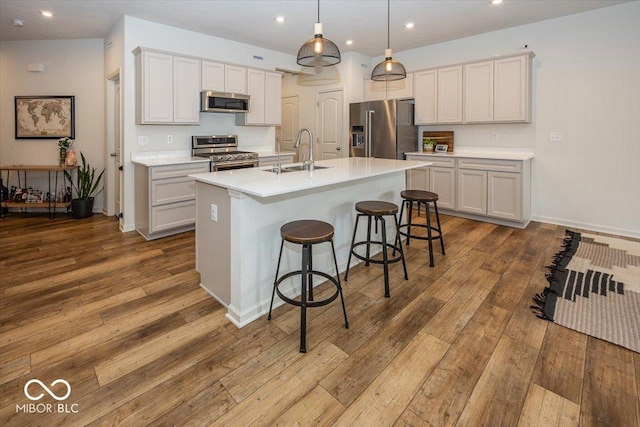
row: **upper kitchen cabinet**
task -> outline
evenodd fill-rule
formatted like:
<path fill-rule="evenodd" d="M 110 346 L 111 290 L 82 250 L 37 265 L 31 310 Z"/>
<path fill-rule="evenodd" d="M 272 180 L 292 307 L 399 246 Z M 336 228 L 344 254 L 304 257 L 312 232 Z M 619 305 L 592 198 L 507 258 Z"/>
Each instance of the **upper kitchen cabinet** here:
<path fill-rule="evenodd" d="M 247 69 L 243 67 L 208 61 L 202 61 L 202 79 L 201 90 L 243 94 L 247 94 Z"/>
<path fill-rule="evenodd" d="M 415 73 L 415 121 L 417 125 L 462 123 L 462 80 L 463 70 L 462 65 L 444 68 L 428 70 Z"/>
<path fill-rule="evenodd" d="M 365 80 L 364 85 L 365 101 L 369 101 L 391 99 L 398 99 L 413 98 L 414 94 L 414 75 L 411 73 L 407 73 L 407 77 L 404 79 L 392 81 L 379 81 Z"/>
<path fill-rule="evenodd" d="M 489 61 L 472 63 L 464 65 L 465 81 L 465 123 L 480 123 L 531 122 L 531 59 L 534 53 L 528 52 L 524 54 L 520 54 Z"/>
<path fill-rule="evenodd" d="M 136 124 L 199 124 L 200 61 L 193 58 L 178 56 L 162 52 L 140 48 L 133 51 L 136 56 Z"/>
<path fill-rule="evenodd" d="M 254 69 L 247 69 L 247 91 L 250 96 L 250 111 L 246 113 L 236 114 L 236 125 L 273 126 L 280 125 L 281 119 L 281 74 L 277 73 Z"/>

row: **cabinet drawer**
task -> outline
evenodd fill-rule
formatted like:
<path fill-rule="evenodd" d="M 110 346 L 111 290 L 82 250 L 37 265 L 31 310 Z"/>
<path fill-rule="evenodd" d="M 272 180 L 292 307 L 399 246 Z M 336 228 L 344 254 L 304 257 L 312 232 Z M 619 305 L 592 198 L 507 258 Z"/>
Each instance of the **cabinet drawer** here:
<path fill-rule="evenodd" d="M 474 169 L 491 171 L 510 172 L 514 172 L 519 173 L 521 170 L 521 166 L 522 162 L 518 161 L 483 159 L 462 158 L 458 160 L 458 167 L 461 169 Z"/>
<path fill-rule="evenodd" d="M 152 233 L 193 225 L 195 224 L 196 208 L 196 204 L 195 199 L 191 201 L 171 204 L 151 208 L 151 218 L 150 233 Z"/>
<path fill-rule="evenodd" d="M 453 158 L 441 158 L 434 156 L 430 156 L 423 158 L 427 161 L 432 163 L 431 167 L 440 167 L 451 168 L 455 167 L 455 159 Z"/>
<path fill-rule="evenodd" d="M 172 178 L 160 180 L 155 180 L 151 182 L 151 206 L 157 206 L 172 203 L 186 201 L 195 199 L 195 180 L 188 177 L 182 177 L 178 178 Z"/>
<path fill-rule="evenodd" d="M 209 172 L 210 166 L 209 162 L 200 162 L 198 163 L 181 164 L 164 166 L 157 166 L 151 167 L 151 179 L 158 179 L 180 177 L 184 177 L 190 174 Z"/>

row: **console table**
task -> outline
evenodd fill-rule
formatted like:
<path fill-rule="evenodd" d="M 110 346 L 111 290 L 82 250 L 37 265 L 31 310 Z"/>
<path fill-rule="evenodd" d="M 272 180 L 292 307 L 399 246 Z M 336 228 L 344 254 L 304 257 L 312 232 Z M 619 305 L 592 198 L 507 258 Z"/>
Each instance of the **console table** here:
<path fill-rule="evenodd" d="M 7 208 L 19 208 L 22 210 L 29 208 L 48 208 L 49 218 L 54 218 L 56 213 L 56 208 L 63 207 L 68 209 L 70 205 L 70 200 L 66 201 L 61 200 L 56 196 L 59 188 L 59 176 L 62 172 L 62 189 L 67 188 L 67 180 L 65 176 L 64 171 L 72 172 L 80 167 L 76 165 L 72 166 L 46 165 L 11 165 L 7 166 L 0 166 L 0 174 L 6 170 L 6 187 L 11 189 L 11 176 L 14 171 L 17 176 L 17 189 L 28 188 L 27 181 L 27 172 L 35 171 L 38 172 L 47 172 L 48 176 L 48 191 L 49 195 L 48 200 L 44 200 L 40 202 L 17 202 L 8 198 L 0 202 L 2 209 L 0 209 L 0 214 L 4 214 Z"/>

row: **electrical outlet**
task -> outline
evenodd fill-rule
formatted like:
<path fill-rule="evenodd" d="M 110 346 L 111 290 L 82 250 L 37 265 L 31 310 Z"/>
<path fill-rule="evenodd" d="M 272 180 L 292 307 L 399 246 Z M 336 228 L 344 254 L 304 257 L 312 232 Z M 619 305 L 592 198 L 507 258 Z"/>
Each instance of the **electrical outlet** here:
<path fill-rule="evenodd" d="M 498 132 L 494 131 L 491 134 L 491 140 L 494 141 L 498 141 L 499 137 L 499 136 Z"/>
<path fill-rule="evenodd" d="M 148 136 L 140 135 L 138 137 L 138 145 L 147 145 L 148 143 Z"/>
<path fill-rule="evenodd" d="M 215 222 L 219 221 L 218 220 L 217 205 L 212 203 L 210 208 L 211 210 L 211 220 Z"/>
<path fill-rule="evenodd" d="M 563 133 L 558 131 L 551 131 L 549 135 L 549 140 L 552 142 L 562 142 L 563 140 Z"/>
<path fill-rule="evenodd" d="M 168 144 L 172 144 L 173 142 L 173 136 L 171 135 L 167 135 L 167 142 Z"/>

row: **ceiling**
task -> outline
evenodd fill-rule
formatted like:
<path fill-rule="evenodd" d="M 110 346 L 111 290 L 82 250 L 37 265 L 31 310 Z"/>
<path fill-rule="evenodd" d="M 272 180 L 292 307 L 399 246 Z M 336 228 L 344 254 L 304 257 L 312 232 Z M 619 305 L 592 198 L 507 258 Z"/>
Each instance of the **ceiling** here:
<path fill-rule="evenodd" d="M 219 37 L 294 55 L 305 40 L 313 38 L 313 28 L 317 18 L 318 5 L 316 0 L 170 0 L 0 0 L 0 41 L 104 38 L 117 22 L 125 15 Z M 505 0 L 501 5 L 490 5 L 488 0 L 393 0 L 390 4 L 391 47 L 396 52 L 604 7 L 626 2 L 631 0 Z M 387 44 L 387 2 L 383 0 L 321 0 L 320 5 L 320 20 L 324 27 L 324 36 L 337 44 L 342 52 L 356 51 L 372 57 L 382 55 Z M 51 10 L 54 14 L 53 19 L 40 16 L 39 10 Z M 25 24 L 21 27 L 13 26 L 12 19 L 22 20 Z M 415 26 L 411 31 L 404 28 L 406 22 L 414 22 Z M 279 25 L 275 19 L 279 14 L 287 19 Z M 351 47 L 345 44 L 346 40 L 353 40 Z"/>

